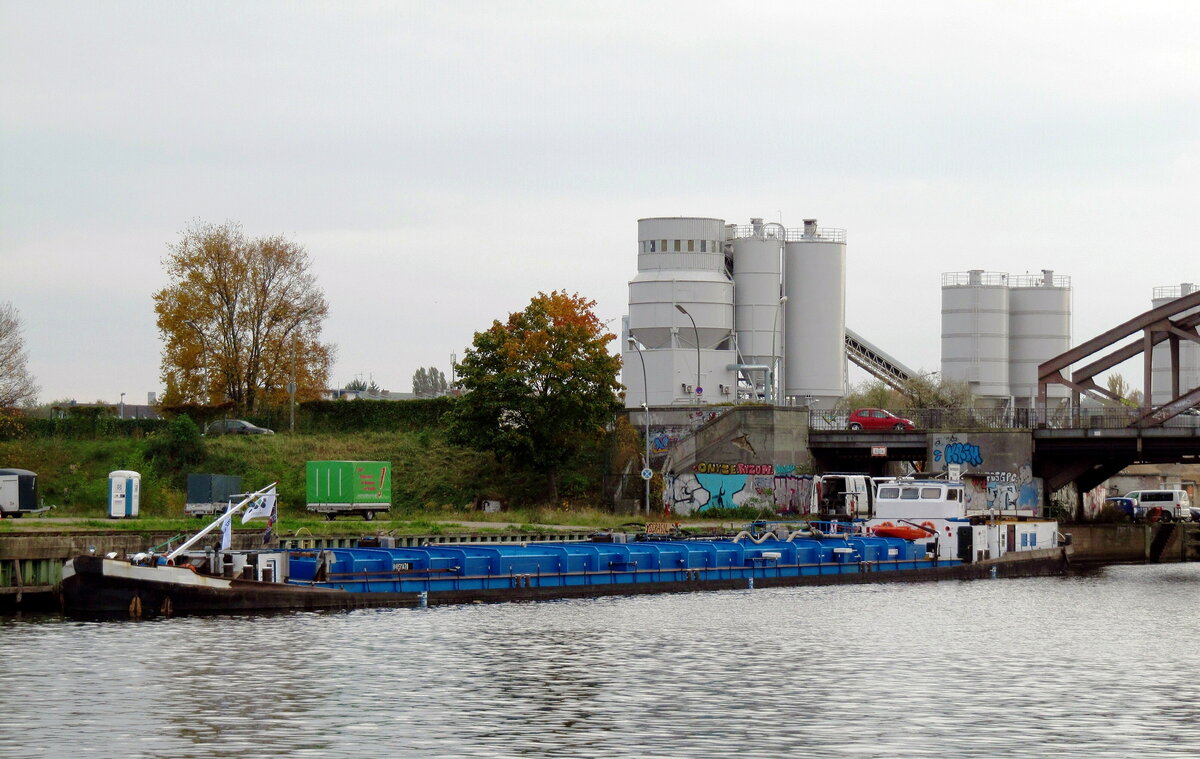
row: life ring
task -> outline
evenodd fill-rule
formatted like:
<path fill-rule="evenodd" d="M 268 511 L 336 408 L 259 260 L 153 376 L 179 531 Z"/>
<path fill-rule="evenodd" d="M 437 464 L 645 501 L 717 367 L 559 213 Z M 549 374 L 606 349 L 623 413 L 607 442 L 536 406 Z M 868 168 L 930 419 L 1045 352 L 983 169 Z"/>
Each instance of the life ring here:
<path fill-rule="evenodd" d="M 936 534 L 937 530 L 936 525 L 932 522 L 927 520 L 927 521 L 922 522 L 920 526 L 930 532 L 930 534 Z"/>

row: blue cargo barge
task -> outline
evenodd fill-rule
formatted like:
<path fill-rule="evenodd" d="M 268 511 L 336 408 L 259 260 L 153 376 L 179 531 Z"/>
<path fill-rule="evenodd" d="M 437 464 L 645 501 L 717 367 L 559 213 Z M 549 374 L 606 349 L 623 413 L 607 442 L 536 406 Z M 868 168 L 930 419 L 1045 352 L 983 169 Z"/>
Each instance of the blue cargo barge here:
<path fill-rule="evenodd" d="M 961 560 L 929 559 L 923 547 L 899 538 L 859 536 L 842 538 L 769 539 L 759 543 L 725 540 L 650 541 L 631 543 L 545 543 L 487 546 L 473 545 L 408 548 L 345 548 L 292 552 L 288 557 L 288 582 L 358 593 L 430 593 L 502 590 L 521 587 L 558 588 L 632 585 L 642 583 L 687 583 L 701 581 L 734 581 L 929 569 L 961 564 Z"/>
<path fill-rule="evenodd" d="M 562 598 L 797 585 L 976 578 L 1060 573 L 1067 567 L 1067 547 L 1035 548 L 1031 545 L 994 559 L 976 550 L 976 542 L 987 537 L 985 528 L 967 523 L 959 527 L 956 540 L 937 540 L 938 529 L 928 528 L 928 540 L 862 533 L 862 523 L 818 527 L 808 522 L 798 530 L 784 525 L 760 534 L 745 531 L 732 538 L 664 540 L 618 534 L 597 537 L 596 542 L 380 547 L 233 551 L 194 547 L 204 530 L 166 556 L 147 552 L 128 557 L 84 555 L 68 561 L 63 569 L 62 594 L 64 612 L 79 615 L 161 616 L 267 610 L 328 609 Z"/>

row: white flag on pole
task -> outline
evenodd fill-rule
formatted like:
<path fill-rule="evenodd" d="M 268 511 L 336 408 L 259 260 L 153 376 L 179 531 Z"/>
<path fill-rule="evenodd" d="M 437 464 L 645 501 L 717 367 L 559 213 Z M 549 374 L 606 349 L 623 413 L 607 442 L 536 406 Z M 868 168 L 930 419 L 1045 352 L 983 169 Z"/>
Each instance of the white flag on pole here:
<path fill-rule="evenodd" d="M 232 519 L 227 506 L 227 511 L 221 525 L 221 550 L 227 550 L 231 548 L 232 526 Z"/>
<path fill-rule="evenodd" d="M 275 511 L 276 501 L 276 491 L 273 485 L 270 490 L 259 498 L 252 506 L 248 507 L 244 513 L 241 521 L 244 523 L 256 518 L 265 517 L 270 518 Z"/>

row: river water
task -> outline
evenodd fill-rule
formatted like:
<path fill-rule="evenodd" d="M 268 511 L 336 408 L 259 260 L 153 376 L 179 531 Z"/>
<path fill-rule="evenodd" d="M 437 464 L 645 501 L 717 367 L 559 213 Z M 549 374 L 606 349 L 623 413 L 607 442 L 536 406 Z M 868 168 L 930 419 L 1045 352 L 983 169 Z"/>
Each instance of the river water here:
<path fill-rule="evenodd" d="M 1195 656 L 1200 635 L 1200 564 L 1113 567 L 1073 577 L 732 591 L 553 602 L 125 622 L 78 622 L 53 616 L 0 618 L 0 757 L 600 757 L 1200 757 L 1200 674 Z"/>

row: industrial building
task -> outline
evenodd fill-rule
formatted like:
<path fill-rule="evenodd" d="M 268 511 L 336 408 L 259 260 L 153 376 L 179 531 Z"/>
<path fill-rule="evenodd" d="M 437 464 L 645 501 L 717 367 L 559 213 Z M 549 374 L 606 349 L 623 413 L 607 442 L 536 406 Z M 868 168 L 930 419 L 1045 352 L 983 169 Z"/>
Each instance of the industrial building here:
<path fill-rule="evenodd" d="M 941 343 L 941 370 L 944 380 L 966 382 L 981 406 L 996 408 L 1035 408 L 1038 390 L 1038 364 L 1071 348 L 1071 278 L 1044 269 L 1040 275 L 1016 275 L 978 270 L 942 274 Z M 1049 394 L 1053 398 L 1064 398 L 1070 393 L 1064 386 L 1054 386 Z"/>
<path fill-rule="evenodd" d="M 1154 347 L 1152 357 L 1152 381 L 1151 404 L 1157 406 L 1170 402 L 1175 396 L 1172 392 L 1172 369 L 1170 341 L 1165 341 Z M 1200 345 L 1190 340 L 1178 340 L 1179 386 L 1181 393 L 1200 386 Z M 1177 286 L 1155 287 L 1152 293 L 1152 308 L 1158 308 L 1175 299 L 1189 295 L 1197 291 L 1200 287 L 1192 283 L 1183 283 Z M 1199 309 L 1192 309 L 1178 316 L 1185 316 L 1196 313 Z"/>
<path fill-rule="evenodd" d="M 624 324 L 623 358 L 627 408 L 753 400 L 828 407 L 846 392 L 845 275 L 846 231 L 819 227 L 809 218 L 800 229 L 755 219 L 744 227 L 714 218 L 658 217 L 638 220 L 638 274 L 629 284 L 629 312 Z M 789 363 L 788 356 L 805 357 Z"/>

